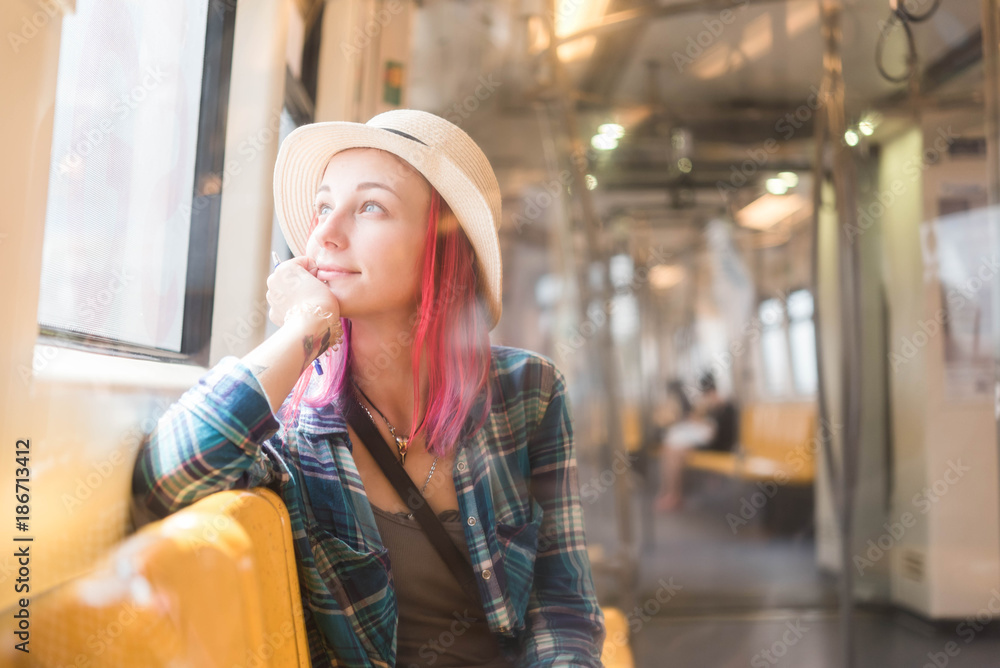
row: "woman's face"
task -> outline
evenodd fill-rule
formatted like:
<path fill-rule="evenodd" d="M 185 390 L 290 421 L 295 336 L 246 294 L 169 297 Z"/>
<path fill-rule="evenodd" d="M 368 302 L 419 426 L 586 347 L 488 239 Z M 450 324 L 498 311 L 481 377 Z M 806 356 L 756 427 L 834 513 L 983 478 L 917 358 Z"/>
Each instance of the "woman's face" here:
<path fill-rule="evenodd" d="M 335 155 L 326 168 L 314 202 L 318 221 L 307 242 L 306 253 L 317 265 L 317 278 L 326 283 L 340 303 L 342 317 L 354 317 L 398 311 L 401 316 L 409 316 L 416 307 L 422 264 L 423 249 L 431 197 L 431 187 L 424 177 L 399 158 L 380 149 L 348 149 Z"/>

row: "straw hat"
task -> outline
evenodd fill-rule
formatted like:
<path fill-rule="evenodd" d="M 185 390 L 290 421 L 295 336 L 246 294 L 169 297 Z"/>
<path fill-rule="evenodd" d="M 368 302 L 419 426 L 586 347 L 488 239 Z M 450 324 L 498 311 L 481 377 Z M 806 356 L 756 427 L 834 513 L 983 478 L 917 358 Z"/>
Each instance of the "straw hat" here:
<path fill-rule="evenodd" d="M 424 176 L 439 193 L 455 214 L 471 242 L 477 256 L 480 291 L 489 306 L 492 330 L 500 319 L 502 310 L 502 268 L 498 234 L 501 217 L 501 195 L 495 175 L 485 155 L 472 139 L 456 125 L 434 114 L 416 110 L 400 109 L 379 114 L 364 124 L 349 122 L 324 122 L 304 125 L 291 132 L 281 145 L 274 170 L 274 199 L 279 225 L 290 248 L 296 256 L 304 253 L 313 215 L 313 201 L 325 168 L 333 155 L 346 149 L 366 147 L 382 149 L 403 159 Z"/>

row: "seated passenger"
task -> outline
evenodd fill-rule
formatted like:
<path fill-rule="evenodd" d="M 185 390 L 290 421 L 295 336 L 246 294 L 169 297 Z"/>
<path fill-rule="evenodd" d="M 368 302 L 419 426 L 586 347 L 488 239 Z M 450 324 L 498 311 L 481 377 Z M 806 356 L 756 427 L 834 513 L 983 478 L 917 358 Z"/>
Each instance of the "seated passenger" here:
<path fill-rule="evenodd" d="M 721 452 L 732 452 L 738 440 L 738 411 L 735 404 L 718 393 L 714 376 L 707 371 L 698 382 L 702 395 L 698 405 L 692 408 L 681 385 L 675 381 L 668 387 L 668 391 L 681 405 L 687 407 L 680 419 L 666 429 L 661 456 L 661 490 L 655 502 L 657 510 L 668 511 L 677 509 L 682 505 L 681 480 L 686 452 L 692 449 Z"/>
<path fill-rule="evenodd" d="M 134 505 L 148 517 L 162 517 L 222 489 L 267 486 L 280 494 L 289 511 L 312 666 L 600 666 L 605 630 L 587 553 L 565 377 L 548 357 L 514 347 L 492 346 L 488 335 L 501 315 L 500 192 L 493 170 L 479 147 L 458 126 L 426 112 L 394 109 L 364 123 L 318 122 L 295 129 L 281 145 L 275 170 L 275 208 L 288 245 L 298 257 L 279 264 L 268 280 L 269 318 L 281 328 L 242 359 L 227 356 L 166 412 L 139 454 L 133 476 Z M 399 487 L 384 472 L 400 472 Z"/>

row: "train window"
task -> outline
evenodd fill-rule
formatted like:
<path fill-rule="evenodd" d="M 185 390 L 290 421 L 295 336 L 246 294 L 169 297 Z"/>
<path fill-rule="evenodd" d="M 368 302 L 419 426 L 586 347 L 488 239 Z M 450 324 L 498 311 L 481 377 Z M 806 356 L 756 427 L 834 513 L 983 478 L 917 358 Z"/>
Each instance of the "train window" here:
<path fill-rule="evenodd" d="M 802 289 L 789 294 L 787 300 L 787 311 L 789 322 L 789 342 L 791 358 L 792 375 L 796 391 L 801 395 L 813 395 L 817 388 L 817 365 L 813 316 L 814 307 L 812 294 L 808 290 Z"/>
<path fill-rule="evenodd" d="M 41 334 L 65 345 L 81 345 L 111 353 L 203 363 L 207 362 L 214 285 L 223 156 L 235 3 L 194 0 L 166 3 L 80 0 L 63 24 L 59 60 L 38 317 Z"/>
<path fill-rule="evenodd" d="M 272 257 L 276 255 L 282 261 L 292 258 L 292 252 L 285 241 L 278 222 L 276 212 L 272 219 L 271 242 Z M 286 102 L 281 114 L 279 124 L 279 146 L 290 133 L 302 123 L 296 121 L 292 112 Z M 279 329 L 274 323 L 268 320 L 265 326 L 266 337 L 271 335 Z"/>
<path fill-rule="evenodd" d="M 786 324 L 784 306 L 780 299 L 772 298 L 761 302 L 758 308 L 758 313 L 762 327 L 760 341 L 766 394 L 772 397 L 786 396 L 789 392 L 788 382 L 789 370 L 789 350 L 785 330 Z"/>
<path fill-rule="evenodd" d="M 315 91 L 316 60 L 318 52 L 317 20 L 314 24 L 313 33 L 306 39 L 307 45 L 303 52 L 300 68 L 303 73 L 301 79 L 296 71 L 286 66 L 284 103 L 279 119 L 278 136 L 279 147 L 291 132 L 300 126 L 314 121 L 314 96 L 308 88 L 311 80 Z M 271 245 L 272 256 L 276 256 L 281 260 L 291 259 L 292 254 L 279 227 L 276 211 L 272 218 Z M 265 325 L 265 335 L 269 337 L 278 329 L 269 319 Z"/>

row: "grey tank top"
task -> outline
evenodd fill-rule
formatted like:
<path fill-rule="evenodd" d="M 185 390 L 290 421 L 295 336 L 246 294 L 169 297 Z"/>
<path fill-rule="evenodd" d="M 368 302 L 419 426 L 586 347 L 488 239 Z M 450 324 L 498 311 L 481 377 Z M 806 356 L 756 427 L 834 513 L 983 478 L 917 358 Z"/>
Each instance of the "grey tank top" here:
<path fill-rule="evenodd" d="M 396 666 L 400 668 L 441 667 L 468 667 L 505 668 L 511 666 L 502 656 L 496 637 L 489 631 L 481 601 L 470 601 L 456 578 L 449 570 L 416 518 L 408 518 L 406 514 L 389 512 L 372 506 L 376 522 L 384 545 L 388 551 L 399 613 Z M 448 509 L 438 515 L 449 535 L 468 559 L 469 552 L 458 511 Z"/>

